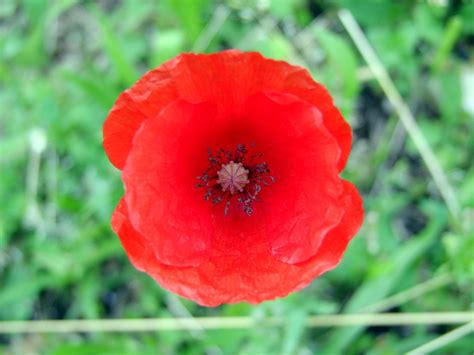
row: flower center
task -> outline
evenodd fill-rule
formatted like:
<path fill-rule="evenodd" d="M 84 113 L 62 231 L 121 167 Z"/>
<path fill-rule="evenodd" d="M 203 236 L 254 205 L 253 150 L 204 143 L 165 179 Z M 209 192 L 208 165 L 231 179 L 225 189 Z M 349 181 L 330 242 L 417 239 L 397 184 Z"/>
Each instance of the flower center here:
<path fill-rule="evenodd" d="M 209 165 L 205 172 L 196 178 L 201 181 L 194 186 L 205 189 L 204 199 L 215 205 L 225 201 L 224 214 L 227 215 L 233 203 L 247 215 L 250 216 L 253 212 L 253 203 L 258 201 L 257 195 L 259 194 L 263 186 L 267 186 L 275 181 L 274 177 L 270 175 L 270 171 L 267 164 L 262 158 L 262 154 L 253 152 L 254 144 L 248 149 L 242 144 L 238 144 L 234 151 L 219 149 L 214 156 L 210 148 L 208 151 L 208 157 Z"/>
<path fill-rule="evenodd" d="M 242 163 L 236 163 L 233 161 L 231 161 L 227 164 L 222 164 L 221 170 L 217 172 L 218 178 L 217 182 L 222 186 L 222 191 L 228 191 L 232 194 L 235 194 L 237 191 L 242 192 L 245 185 L 249 183 L 248 176 L 249 170 L 247 170 L 243 167 Z"/>

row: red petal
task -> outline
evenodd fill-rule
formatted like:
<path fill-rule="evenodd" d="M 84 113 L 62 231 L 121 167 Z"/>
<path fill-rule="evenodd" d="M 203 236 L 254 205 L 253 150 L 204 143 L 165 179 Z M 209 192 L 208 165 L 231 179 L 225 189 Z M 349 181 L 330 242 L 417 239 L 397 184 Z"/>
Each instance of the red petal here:
<path fill-rule="evenodd" d="M 122 198 L 119 202 L 112 216 L 111 222 L 113 231 L 118 235 L 123 246 L 132 264 L 139 270 L 143 271 L 146 269 L 143 257 L 147 250 L 147 241 L 133 229 L 128 220 L 128 213 L 126 208 L 124 199 Z"/>
<path fill-rule="evenodd" d="M 119 97 L 109 114 L 103 126 L 103 134 L 104 138 L 103 145 L 106 152 L 110 160 L 115 167 L 122 169 L 125 164 L 126 157 L 131 149 L 134 135 L 146 117 L 140 110 L 138 105 L 131 99 L 127 92 L 123 92 Z"/>
<path fill-rule="evenodd" d="M 157 118 L 146 121 L 137 134 L 133 148 L 123 171 L 123 178 L 126 189 L 125 199 L 129 207 L 132 224 L 140 233 L 149 238 L 157 257 L 162 263 L 183 266 L 197 265 L 209 247 L 212 234 L 212 230 L 207 219 L 201 220 L 200 216 L 207 216 L 209 208 L 195 187 L 197 173 L 203 169 L 192 165 L 196 160 L 193 155 L 198 148 L 206 145 L 203 141 L 210 131 L 210 126 L 215 115 L 215 111 L 212 105 L 204 104 L 190 104 L 182 101 L 178 101 L 163 110 Z M 203 157 L 205 162 L 207 149 L 203 151 Z"/>
<path fill-rule="evenodd" d="M 126 92 L 128 100 L 118 99 L 108 118 L 104 127 L 104 143 L 106 151 L 114 165 L 121 170 L 131 147 L 131 143 L 140 125 L 144 120 L 155 117 L 165 106 L 178 98 L 195 103 L 211 100 L 228 112 L 230 107 L 237 112 L 248 97 L 255 93 L 265 91 L 274 91 L 292 94 L 311 103 L 321 112 L 324 124 L 328 130 L 335 138 L 341 149 L 338 165 L 339 172 L 344 167 L 349 154 L 352 138 L 350 128 L 334 105 L 330 96 L 324 87 L 312 80 L 310 75 L 304 68 L 290 65 L 284 62 L 267 59 L 256 53 L 243 53 L 234 50 L 208 55 L 183 54 L 148 73 Z"/>
<path fill-rule="evenodd" d="M 230 116 L 225 112 L 220 118 L 211 104 L 191 104 L 179 101 L 169 106 L 156 118 L 145 122 L 136 137 L 134 145 L 123 172 L 123 178 L 126 188 L 125 198 L 130 209 L 132 225 L 143 235 L 151 237 L 157 257 L 162 263 L 180 266 L 197 266 L 212 253 L 231 250 L 236 254 L 245 253 L 234 247 L 231 243 L 240 243 L 243 238 L 265 241 L 275 256 L 288 263 L 301 263 L 314 255 L 326 233 L 340 221 L 344 211 L 336 205 L 342 190 L 335 165 L 340 151 L 335 141 L 322 124 L 321 115 L 307 103 L 291 96 L 273 93 L 268 95 L 260 94 L 252 96 L 244 106 L 246 117 Z M 196 178 L 206 167 L 208 148 L 217 149 L 226 145 L 248 144 L 255 141 L 257 150 L 262 152 L 276 179 L 276 183 L 263 189 L 260 198 L 262 202 L 255 203 L 255 213 L 250 218 L 242 214 L 225 216 L 221 207 L 213 208 L 210 203 L 203 200 L 201 191 L 195 188 Z"/>
<path fill-rule="evenodd" d="M 311 263 L 325 264 L 325 271 L 332 269 L 339 263 L 348 244 L 358 231 L 362 225 L 364 212 L 363 209 L 363 202 L 355 186 L 348 181 L 342 180 L 344 188 L 344 192 L 341 198 L 341 208 L 345 210 L 344 216 L 338 226 L 330 231 L 324 239 L 320 248 Z"/>
<path fill-rule="evenodd" d="M 245 105 L 246 119 L 239 120 L 238 125 L 244 125 L 247 119 L 251 124 L 254 132 L 264 132 L 266 136 L 256 140 L 258 149 L 262 151 L 276 180 L 275 184 L 267 191 L 263 192 L 261 205 L 265 210 L 264 218 L 266 238 L 273 255 L 288 263 L 300 263 L 312 257 L 316 252 L 322 240 L 328 231 L 338 224 L 344 212 L 337 204 L 342 189 L 336 165 L 340 152 L 338 145 L 323 124 L 321 114 L 307 103 L 293 96 L 274 93 L 264 95 L 260 94 L 252 96 Z"/>
<path fill-rule="evenodd" d="M 119 97 L 104 125 L 104 146 L 112 163 L 123 171 L 126 193 L 113 215 L 112 224 L 133 264 L 139 269 L 150 274 L 165 288 L 204 305 L 214 305 L 244 301 L 255 303 L 282 296 L 306 286 L 313 278 L 336 266 L 349 242 L 362 223 L 362 202 L 355 188 L 337 176 L 347 160 L 351 143 L 351 131 L 324 88 L 313 81 L 306 70 L 281 62 L 267 59 L 258 54 L 228 51 L 212 55 L 182 55 L 150 72 Z M 262 152 L 277 182 L 262 189 L 252 217 L 234 213 L 224 217 L 222 206 L 214 206 L 203 200 L 201 191 L 194 188 L 197 178 L 207 167 L 207 149 L 232 148 L 239 143 L 247 144 L 255 141 L 257 150 Z"/>
<path fill-rule="evenodd" d="M 114 229 L 119 236 L 132 262 L 151 275 L 165 288 L 182 296 L 207 306 L 216 306 L 223 303 L 234 303 L 244 301 L 256 303 L 284 296 L 291 292 L 301 289 L 310 283 L 312 279 L 333 268 L 338 264 L 349 242 L 360 227 L 363 215 L 362 202 L 355 188 L 349 183 L 344 180 L 344 208 L 347 208 L 341 224 L 327 235 L 317 253 L 312 259 L 302 264 L 292 265 L 281 262 L 269 255 L 265 246 L 256 242 L 248 251 L 245 258 L 228 255 L 210 258 L 198 267 L 180 267 L 164 265 L 157 260 L 149 248 L 142 248 L 140 243 L 146 240 L 141 234 L 134 229 L 130 222 L 126 203 L 121 201 L 114 212 L 113 223 Z M 137 240 L 140 246 L 136 249 Z"/>

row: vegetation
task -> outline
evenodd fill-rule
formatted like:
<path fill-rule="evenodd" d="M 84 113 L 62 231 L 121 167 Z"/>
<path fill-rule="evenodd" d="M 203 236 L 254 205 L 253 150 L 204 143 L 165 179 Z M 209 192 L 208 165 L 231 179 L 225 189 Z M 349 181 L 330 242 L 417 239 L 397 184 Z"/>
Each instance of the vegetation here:
<path fill-rule="evenodd" d="M 472 284 L 474 276 L 474 131 L 473 82 L 474 4 L 470 1 L 438 1 L 262 0 L 166 0 L 152 1 L 116 0 L 85 1 L 73 0 L 2 0 L 0 4 L 0 231 L 0 320 L 83 319 L 199 316 L 250 316 L 260 320 L 273 315 L 285 319 L 284 327 L 161 332 L 18 335 L 0 335 L 0 353 L 89 354 L 179 353 L 184 354 L 278 354 L 341 353 L 398 354 L 411 350 L 451 330 L 454 326 L 424 325 L 393 327 L 306 328 L 305 321 L 309 315 L 378 311 L 405 312 L 468 311 L 473 303 Z M 363 194 L 366 214 L 363 228 L 351 244 L 340 267 L 313 282 L 309 288 L 285 298 L 257 305 L 239 304 L 207 309 L 165 292 L 146 275 L 133 269 L 110 227 L 109 218 L 122 192 L 118 173 L 107 160 L 101 145 L 101 125 L 118 94 L 151 68 L 183 51 L 212 52 L 228 48 L 253 50 L 303 66 L 327 86 L 354 129 L 355 140 L 345 177 L 355 183 Z M 409 134 L 338 17 L 340 8 L 350 9 L 415 117 L 418 126 L 454 192 L 449 206 L 441 193 L 445 189 L 436 182 L 413 136 Z M 464 354 L 472 352 L 473 339 L 466 336 L 440 349 L 440 353 Z M 384 299 L 403 291 L 408 291 L 384 306 Z"/>

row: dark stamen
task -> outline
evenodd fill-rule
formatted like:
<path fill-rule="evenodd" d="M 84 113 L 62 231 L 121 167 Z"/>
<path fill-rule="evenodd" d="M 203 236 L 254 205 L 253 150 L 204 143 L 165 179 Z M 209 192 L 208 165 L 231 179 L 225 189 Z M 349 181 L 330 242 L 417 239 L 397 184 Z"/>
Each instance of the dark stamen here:
<path fill-rule="evenodd" d="M 234 152 L 222 149 L 219 149 L 214 156 L 210 148 L 208 151 L 208 157 L 209 165 L 202 175 L 195 177 L 200 181 L 194 187 L 205 189 L 204 199 L 216 205 L 225 200 L 224 215 L 228 215 L 232 202 L 247 215 L 250 216 L 253 212 L 253 203 L 258 200 L 257 195 L 262 191 L 262 186 L 267 186 L 275 181 L 274 177 L 270 175 L 270 170 L 266 162 L 262 162 L 262 153 L 248 152 L 253 149 L 254 145 L 250 145 L 248 150 L 244 144 L 238 144 Z"/>

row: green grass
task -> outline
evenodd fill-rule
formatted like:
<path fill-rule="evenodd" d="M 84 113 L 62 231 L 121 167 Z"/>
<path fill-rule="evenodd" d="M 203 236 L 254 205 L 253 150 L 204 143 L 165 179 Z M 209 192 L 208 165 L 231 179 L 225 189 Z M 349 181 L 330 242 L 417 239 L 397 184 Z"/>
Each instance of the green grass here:
<path fill-rule="evenodd" d="M 138 334 L 42 335 L 0 335 L 0 353 L 82 354 L 123 353 L 203 354 L 268 354 L 343 353 L 398 354 L 420 346 L 454 328 L 450 326 L 369 327 L 314 329 L 303 326 L 309 315 L 364 311 L 384 299 L 442 274 L 450 280 L 413 298 L 403 298 L 389 311 L 400 312 L 467 311 L 472 305 L 474 238 L 474 169 L 472 165 L 474 146 L 474 114 L 461 104 L 474 93 L 461 84 L 472 70 L 474 29 L 471 23 L 474 5 L 466 1 L 442 6 L 434 2 L 272 0 L 268 1 L 161 0 L 156 2 L 116 1 L 69 1 L 3 0 L 0 7 L 0 320 L 166 317 L 173 316 L 220 316 L 285 317 L 285 327 L 239 330 L 177 331 Z M 117 95 L 148 70 L 179 53 L 196 48 L 207 53 L 229 48 L 260 51 L 265 55 L 305 66 L 314 76 L 328 87 L 355 133 L 353 152 L 343 176 L 355 183 L 363 194 L 366 213 L 364 224 L 338 268 L 313 282 L 307 289 L 283 299 L 252 306 L 246 304 L 226 305 L 215 309 L 201 308 L 192 302 L 172 296 L 131 266 L 110 226 L 110 216 L 123 191 L 118 172 L 109 164 L 101 145 L 101 126 Z M 451 215 L 418 149 L 390 106 L 379 84 L 368 72 L 364 60 L 336 15 L 339 8 L 348 8 L 358 21 L 404 99 L 454 191 L 461 213 Z M 443 348 L 441 353 L 471 353 L 473 338 L 465 337 Z"/>

